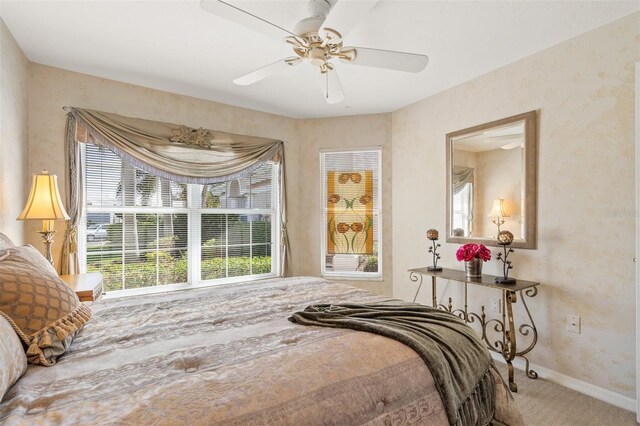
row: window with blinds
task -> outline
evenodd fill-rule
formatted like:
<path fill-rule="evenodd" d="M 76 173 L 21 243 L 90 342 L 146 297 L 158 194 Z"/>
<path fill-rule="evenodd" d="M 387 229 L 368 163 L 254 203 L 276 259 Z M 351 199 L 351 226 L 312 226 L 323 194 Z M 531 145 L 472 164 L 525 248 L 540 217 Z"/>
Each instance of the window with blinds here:
<path fill-rule="evenodd" d="M 204 283 L 228 282 L 251 278 L 260 278 L 277 275 L 277 252 L 275 248 L 277 233 L 277 165 L 268 163 L 255 170 L 251 175 L 236 180 L 208 185 L 180 184 L 144 171 L 121 159 L 109 149 L 87 143 L 84 150 L 86 205 L 81 235 L 81 251 L 88 272 L 97 271 L 103 273 L 105 290 L 116 291 L 171 285 L 183 286 Z"/>
<path fill-rule="evenodd" d="M 472 236 L 472 226 L 473 196 L 473 184 L 470 182 L 464 185 L 458 192 L 453 194 L 452 219 L 452 232 L 454 236 Z"/>
<path fill-rule="evenodd" d="M 323 219 L 321 269 L 323 275 L 352 278 L 378 278 L 382 276 L 381 243 L 381 149 L 371 149 L 340 151 L 321 151 L 322 215 Z"/>

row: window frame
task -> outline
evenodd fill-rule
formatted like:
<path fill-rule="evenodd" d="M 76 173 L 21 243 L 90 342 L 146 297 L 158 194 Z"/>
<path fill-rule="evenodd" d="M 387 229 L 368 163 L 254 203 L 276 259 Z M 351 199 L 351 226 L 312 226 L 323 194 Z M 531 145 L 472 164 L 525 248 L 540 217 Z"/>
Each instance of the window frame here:
<path fill-rule="evenodd" d="M 111 207 L 97 207 L 87 205 L 86 188 L 87 177 L 86 144 L 81 144 L 83 189 L 85 191 L 81 222 L 78 228 L 78 248 L 81 272 L 87 272 L 87 213 L 125 213 L 158 214 L 187 214 L 187 234 L 189 238 L 187 245 L 187 283 L 178 283 L 109 291 L 109 297 L 120 297 L 214 286 L 233 283 L 253 281 L 281 276 L 280 247 L 280 238 L 281 218 L 279 170 L 281 165 L 277 163 L 272 163 L 271 183 L 271 208 L 214 208 L 192 207 L 199 185 L 195 184 L 188 184 L 186 207 L 159 207 L 147 206 L 133 207 L 129 206 Z M 271 272 L 214 279 L 202 280 L 201 267 L 202 244 L 200 231 L 202 214 L 217 214 L 226 215 L 233 214 L 246 215 L 267 214 L 271 216 Z M 226 241 L 227 253 L 228 258 L 228 241 Z"/>
<path fill-rule="evenodd" d="M 383 211 L 382 188 L 383 177 L 382 166 L 382 146 L 367 146 L 369 147 L 347 148 L 334 148 L 320 149 L 320 202 L 321 224 L 320 259 L 321 276 L 332 279 L 337 278 L 345 280 L 364 281 L 381 281 L 384 279 L 383 270 Z M 346 153 L 357 153 L 360 152 L 372 152 L 377 154 L 378 180 L 377 190 L 374 195 L 378 201 L 378 209 L 374 209 L 374 218 L 376 215 L 378 220 L 377 239 L 377 244 L 378 272 L 363 272 L 356 271 L 352 272 L 340 271 L 341 272 L 330 271 L 326 269 L 327 246 L 327 232 L 326 219 L 328 210 L 326 203 L 326 194 L 327 186 L 325 168 L 325 158 L 327 154 Z"/>
<path fill-rule="evenodd" d="M 475 189 L 473 182 L 467 182 L 463 187 L 458 194 L 453 194 L 452 199 L 452 232 L 454 227 L 455 216 L 460 216 L 460 219 L 463 224 L 462 227 L 467 237 L 472 236 L 473 228 L 473 194 Z M 463 190 L 466 196 L 461 198 L 462 209 L 458 210 L 455 209 L 455 201 L 457 196 L 463 193 Z M 463 209 L 466 205 L 467 210 Z"/>

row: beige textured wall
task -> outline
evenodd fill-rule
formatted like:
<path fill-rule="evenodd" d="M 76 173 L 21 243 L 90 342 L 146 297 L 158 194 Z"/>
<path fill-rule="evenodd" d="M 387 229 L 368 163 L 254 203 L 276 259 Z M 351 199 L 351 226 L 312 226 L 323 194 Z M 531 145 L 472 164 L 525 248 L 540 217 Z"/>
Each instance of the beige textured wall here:
<path fill-rule="evenodd" d="M 522 179 L 524 166 L 522 153 L 522 149 L 516 148 L 510 150 L 496 149 L 477 153 L 477 158 L 474 212 L 474 236 L 490 237 L 497 235 L 497 227 L 489 216 L 494 200 L 498 198 L 503 198 L 506 211 L 509 216 L 501 227 L 501 230 L 510 230 L 516 239 L 522 238 L 521 223 Z"/>
<path fill-rule="evenodd" d="M 66 116 L 62 106 L 73 106 L 96 109 L 133 117 L 177 123 L 195 127 L 204 127 L 228 132 L 272 138 L 285 141 L 287 172 L 288 224 L 293 269 L 291 274 L 297 274 L 296 265 L 298 253 L 297 227 L 298 221 L 298 185 L 299 147 L 296 141 L 296 129 L 294 120 L 288 118 L 123 83 L 32 63 L 29 96 L 29 174 L 45 168 L 58 175 L 60 190 L 64 191 L 66 187 L 64 176 L 65 167 L 64 136 Z M 58 260 L 64 222 L 58 221 L 56 228 L 58 232 L 53 257 Z M 39 244 L 36 225 L 30 223 L 26 236 L 28 242 Z"/>
<path fill-rule="evenodd" d="M 477 160 L 477 153 L 469 151 L 455 150 L 454 156 L 453 160 L 454 166 L 470 167 L 475 169 Z"/>
<path fill-rule="evenodd" d="M 9 31 L 2 19 L 0 19 L 0 231 L 8 235 L 15 243 L 20 244 L 24 242 L 24 223 L 15 220 L 24 206 L 28 190 L 27 157 L 28 113 L 28 92 L 29 62 Z"/>
<path fill-rule="evenodd" d="M 534 363 L 635 399 L 634 300 L 634 216 L 625 212 L 634 212 L 634 62 L 640 59 L 640 13 L 627 17 L 431 97 L 393 113 L 393 197 L 394 297 L 411 299 L 415 288 L 408 279 L 407 268 L 427 265 L 425 230 L 431 227 L 445 230 L 445 137 L 446 133 L 532 110 L 539 110 L 538 250 L 517 250 L 513 257 L 516 277 L 543 282 L 540 293 L 529 305 L 535 317 L 540 334 L 538 345 L 530 356 Z M 461 268 L 454 255 L 457 245 L 443 243 L 442 265 L 446 267 Z M 571 334 L 566 331 L 567 313 L 582 315 L 582 334 Z M 488 304 L 491 293 L 474 290 L 471 295 L 475 302 Z M 497 273 L 499 264 L 494 259 L 485 265 L 485 272 Z M 461 296 L 457 285 L 450 283 L 448 292 L 455 297 Z M 420 296 L 420 302 L 429 302 L 429 290 Z M 408 184 L 417 181 L 424 185 Z"/>
<path fill-rule="evenodd" d="M 382 146 L 382 222 L 383 280 L 365 282 L 334 279 L 381 294 L 392 295 L 392 229 L 391 188 L 392 166 L 391 133 L 391 114 L 370 115 L 320 119 L 301 120 L 297 123 L 300 146 L 300 195 L 301 221 L 299 225 L 300 241 L 305 243 L 299 245 L 300 273 L 304 275 L 320 276 L 321 218 L 320 149 Z"/>

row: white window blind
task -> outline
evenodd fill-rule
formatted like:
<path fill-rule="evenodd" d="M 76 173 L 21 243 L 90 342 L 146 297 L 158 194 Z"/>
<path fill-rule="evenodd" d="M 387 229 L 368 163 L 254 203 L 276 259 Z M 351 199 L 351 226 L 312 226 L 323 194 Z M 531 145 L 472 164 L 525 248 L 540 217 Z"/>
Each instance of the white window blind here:
<path fill-rule="evenodd" d="M 361 279 L 382 277 L 381 243 L 381 150 L 377 148 L 369 149 L 345 151 L 325 151 L 321 152 L 322 236 L 321 270 L 323 275 Z"/>
<path fill-rule="evenodd" d="M 260 167 L 249 176 L 227 182 L 208 185 L 180 184 L 146 172 L 122 160 L 108 149 L 87 143 L 85 150 L 85 177 L 86 205 L 82 241 L 86 270 L 103 272 L 106 291 L 117 291 L 171 285 L 188 285 L 231 281 L 277 275 L 276 229 L 278 220 L 276 213 L 277 193 L 276 165 L 269 163 Z"/>
<path fill-rule="evenodd" d="M 473 183 L 467 183 L 459 192 L 453 195 L 452 224 L 452 231 L 455 236 L 464 236 L 468 237 L 472 235 L 473 187 Z"/>

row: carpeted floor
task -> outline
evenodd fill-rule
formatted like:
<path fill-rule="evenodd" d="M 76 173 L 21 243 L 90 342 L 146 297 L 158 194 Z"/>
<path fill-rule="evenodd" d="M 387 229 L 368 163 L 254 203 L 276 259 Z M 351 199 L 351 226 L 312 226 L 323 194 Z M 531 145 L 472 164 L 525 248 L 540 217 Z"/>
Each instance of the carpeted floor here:
<path fill-rule="evenodd" d="M 534 380 L 528 379 L 522 371 L 516 369 L 516 382 L 518 386 L 518 392 L 513 394 L 519 408 L 522 413 L 527 426 L 637 426 L 635 413 L 622 409 L 540 378 Z M 505 364 L 496 363 L 504 378 L 507 377 Z"/>

